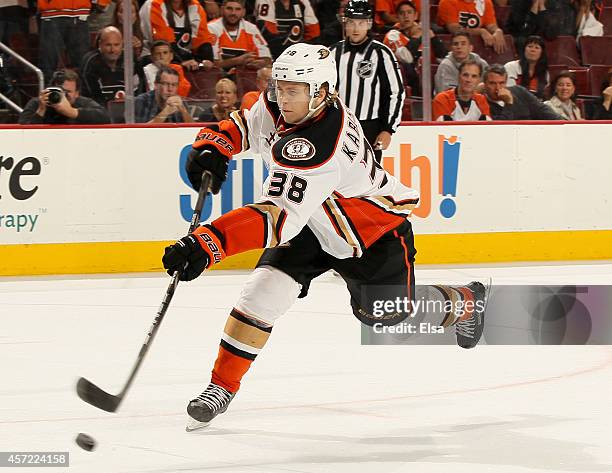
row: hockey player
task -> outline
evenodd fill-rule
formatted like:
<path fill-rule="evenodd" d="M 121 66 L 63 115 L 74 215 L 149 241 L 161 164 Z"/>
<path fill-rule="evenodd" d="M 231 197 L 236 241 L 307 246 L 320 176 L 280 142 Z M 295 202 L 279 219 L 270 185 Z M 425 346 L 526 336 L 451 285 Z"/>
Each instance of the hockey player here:
<path fill-rule="evenodd" d="M 241 380 L 271 334 L 275 321 L 289 309 L 298 297 L 305 297 L 313 279 L 331 269 L 337 271 L 347 284 L 354 314 L 364 324 L 394 325 L 410 315 L 410 311 L 395 311 L 374 315 L 374 301 L 413 298 L 414 290 L 413 262 L 415 253 L 411 225 L 407 218 L 418 201 L 418 192 L 406 187 L 376 164 L 372 150 L 355 115 L 337 98 L 335 61 L 325 46 L 297 44 L 288 48 L 273 64 L 272 77 L 275 87 L 271 93 L 263 93 L 250 110 L 232 112 L 230 119 L 199 131 L 187 163 L 188 177 L 197 190 L 200 186 L 203 171 L 212 173 L 211 192 L 217 193 L 227 174 L 229 160 L 235 154 L 245 150 L 261 154 L 269 169 L 261 201 L 230 211 L 166 248 L 162 263 L 170 275 L 179 270 L 181 280 L 192 280 L 225 257 L 255 248 L 267 248 L 245 286 L 226 323 L 210 385 L 189 404 L 187 410 L 192 419 L 188 430 L 205 426 L 218 414 L 224 412 L 240 387 Z M 482 334 L 484 310 L 471 310 L 461 316 L 453 311 L 445 313 L 440 325 L 456 325 L 457 342 L 466 349 L 475 346 Z M 459 287 L 435 286 L 443 300 L 483 301 L 485 289 L 479 282 Z"/>

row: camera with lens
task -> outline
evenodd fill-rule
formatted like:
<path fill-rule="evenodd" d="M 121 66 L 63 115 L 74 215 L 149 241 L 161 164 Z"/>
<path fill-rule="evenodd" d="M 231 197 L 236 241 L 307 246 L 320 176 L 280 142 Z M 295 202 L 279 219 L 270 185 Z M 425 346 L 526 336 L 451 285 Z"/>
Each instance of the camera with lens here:
<path fill-rule="evenodd" d="M 62 88 L 58 87 L 49 87 L 46 89 L 49 93 L 48 94 L 48 102 L 50 105 L 54 105 L 60 103 L 60 102 L 64 96 L 64 92 Z"/>

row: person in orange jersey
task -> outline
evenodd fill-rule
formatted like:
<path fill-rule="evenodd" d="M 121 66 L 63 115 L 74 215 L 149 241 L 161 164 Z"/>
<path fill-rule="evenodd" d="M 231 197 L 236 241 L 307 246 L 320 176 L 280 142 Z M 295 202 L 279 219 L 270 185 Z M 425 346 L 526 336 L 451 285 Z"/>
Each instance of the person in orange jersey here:
<path fill-rule="evenodd" d="M 243 18 L 245 13 L 244 0 L 224 0 L 222 7 L 222 17 L 209 23 L 209 30 L 215 38 L 213 49 L 216 66 L 228 70 L 234 67 L 245 67 L 251 69 L 257 69 L 271 66 L 272 62 L 270 51 L 265 40 L 256 26 Z"/>
<path fill-rule="evenodd" d="M 486 97 L 476 91 L 482 76 L 482 66 L 477 60 L 467 59 L 461 65 L 459 71 L 459 83 L 457 88 L 449 89 L 436 95 L 432 104 L 432 119 L 438 121 L 468 121 L 491 120 L 489 106 Z"/>
<path fill-rule="evenodd" d="M 153 40 L 165 40 L 171 44 L 176 58 L 180 61 L 182 66 L 189 70 L 196 70 L 200 68 L 211 68 L 213 59 L 212 44 L 214 40 L 208 29 L 208 24 L 205 11 L 197 0 L 152 0 L 150 7 L 150 28 Z"/>
<path fill-rule="evenodd" d="M 66 53 L 69 60 L 68 66 L 72 68 L 80 68 L 83 58 L 88 51 L 90 43 L 88 25 L 88 19 L 93 5 L 107 6 L 111 0 L 100 0 L 96 3 L 89 0 L 38 0 L 37 6 L 40 17 L 39 52 L 39 64 L 47 82 L 57 67 L 62 54 Z"/>
<path fill-rule="evenodd" d="M 451 33 L 464 29 L 468 31 L 473 35 L 477 35 L 481 36 L 486 46 L 493 47 L 496 53 L 500 54 L 504 52 L 506 48 L 504 34 L 501 28 L 497 24 L 494 6 L 492 0 L 441 0 L 439 5 L 437 21 L 438 25 L 445 28 Z"/>

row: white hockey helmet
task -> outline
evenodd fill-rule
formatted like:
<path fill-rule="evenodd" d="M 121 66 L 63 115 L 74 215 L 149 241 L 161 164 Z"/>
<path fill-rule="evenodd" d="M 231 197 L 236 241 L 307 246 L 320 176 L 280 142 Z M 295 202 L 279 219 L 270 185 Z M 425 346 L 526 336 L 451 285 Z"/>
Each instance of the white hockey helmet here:
<path fill-rule="evenodd" d="M 309 93 L 312 100 L 317 97 L 322 84 L 327 83 L 329 87 L 329 93 L 332 94 L 336 91 L 337 79 L 337 75 L 336 64 L 333 55 L 327 47 L 320 45 L 314 45 L 303 43 L 297 43 L 286 49 L 274 62 L 272 68 L 272 78 L 274 81 L 279 80 L 295 82 L 307 83 L 310 89 Z"/>

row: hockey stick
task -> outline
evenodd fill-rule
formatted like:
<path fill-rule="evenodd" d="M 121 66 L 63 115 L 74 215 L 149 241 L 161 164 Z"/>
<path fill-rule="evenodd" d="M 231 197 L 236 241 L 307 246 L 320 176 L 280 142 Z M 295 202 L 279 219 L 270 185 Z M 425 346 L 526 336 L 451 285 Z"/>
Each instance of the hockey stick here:
<path fill-rule="evenodd" d="M 138 355 L 136 362 L 122 390 L 116 395 L 109 394 L 88 380 L 82 377 L 78 380 L 76 388 L 78 396 L 84 401 L 100 409 L 110 412 L 116 411 L 126 395 L 150 347 L 170 304 L 179 281 L 179 273 L 177 270 L 172 277 L 172 280 L 166 291 L 165 295 Z M 210 172 L 203 172 L 202 181 L 188 233 L 192 233 L 196 228 L 200 221 L 201 213 L 209 186 L 211 177 Z"/>

